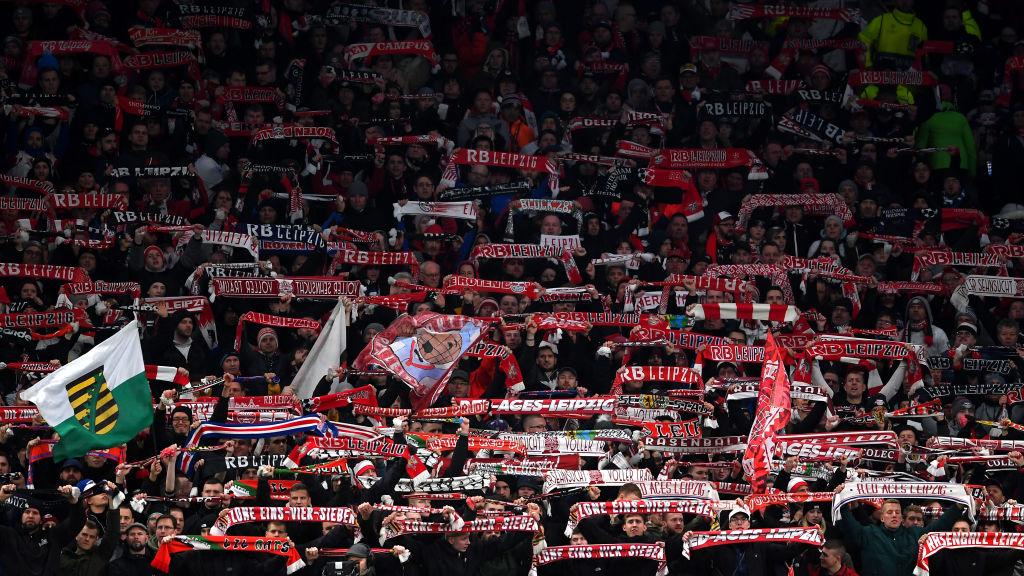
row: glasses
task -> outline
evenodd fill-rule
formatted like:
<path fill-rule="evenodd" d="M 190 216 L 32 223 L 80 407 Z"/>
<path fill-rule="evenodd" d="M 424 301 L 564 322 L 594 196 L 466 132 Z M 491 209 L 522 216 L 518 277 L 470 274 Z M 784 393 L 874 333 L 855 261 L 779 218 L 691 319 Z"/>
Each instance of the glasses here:
<path fill-rule="evenodd" d="M 189 422 L 190 419 L 186 416 L 174 416 L 176 417 L 172 417 L 172 422 Z"/>

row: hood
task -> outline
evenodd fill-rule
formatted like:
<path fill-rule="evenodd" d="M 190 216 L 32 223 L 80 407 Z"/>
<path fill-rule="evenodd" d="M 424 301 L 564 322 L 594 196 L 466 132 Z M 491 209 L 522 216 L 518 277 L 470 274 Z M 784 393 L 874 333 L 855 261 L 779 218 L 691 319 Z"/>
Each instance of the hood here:
<path fill-rule="evenodd" d="M 923 305 L 926 311 L 926 315 L 929 326 L 934 324 L 932 313 L 929 302 L 924 296 L 917 295 L 908 300 L 904 312 L 904 317 L 907 323 L 908 329 L 909 332 L 909 308 L 913 303 L 918 302 Z"/>

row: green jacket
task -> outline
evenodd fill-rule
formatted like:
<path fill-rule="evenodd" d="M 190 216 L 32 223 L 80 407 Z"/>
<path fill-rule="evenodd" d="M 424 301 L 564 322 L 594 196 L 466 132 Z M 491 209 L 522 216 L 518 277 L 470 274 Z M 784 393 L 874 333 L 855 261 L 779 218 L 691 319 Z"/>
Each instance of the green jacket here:
<path fill-rule="evenodd" d="M 965 116 L 954 109 L 950 103 L 944 102 L 941 111 L 935 113 L 919 127 L 915 140 L 918 148 L 934 147 L 955 146 L 959 149 L 960 161 L 960 166 L 972 176 L 976 173 L 977 158 L 975 142 L 973 132 L 968 121 Z M 946 152 L 936 152 L 931 154 L 931 168 L 936 169 L 949 168 L 952 163 L 952 156 Z"/>
<path fill-rule="evenodd" d="M 901 527 L 894 531 L 888 530 L 879 525 L 863 525 L 855 519 L 851 509 L 846 509 L 837 525 L 842 530 L 845 542 L 861 550 L 861 576 L 912 576 L 915 567 L 920 537 L 927 533 L 935 531 L 951 531 L 953 524 L 962 516 L 959 506 L 951 506 L 943 515 L 925 527 Z"/>

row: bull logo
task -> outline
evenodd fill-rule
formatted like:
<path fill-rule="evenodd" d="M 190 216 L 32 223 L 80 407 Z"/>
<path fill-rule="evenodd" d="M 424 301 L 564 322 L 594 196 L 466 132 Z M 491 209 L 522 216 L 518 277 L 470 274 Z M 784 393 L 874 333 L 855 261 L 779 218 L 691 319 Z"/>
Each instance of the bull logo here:
<path fill-rule="evenodd" d="M 70 383 L 66 386 L 67 396 L 74 412 L 75 418 L 83 428 L 99 435 L 104 435 L 112 431 L 116 426 L 119 412 L 117 405 L 103 374 L 102 369 L 96 371 Z"/>

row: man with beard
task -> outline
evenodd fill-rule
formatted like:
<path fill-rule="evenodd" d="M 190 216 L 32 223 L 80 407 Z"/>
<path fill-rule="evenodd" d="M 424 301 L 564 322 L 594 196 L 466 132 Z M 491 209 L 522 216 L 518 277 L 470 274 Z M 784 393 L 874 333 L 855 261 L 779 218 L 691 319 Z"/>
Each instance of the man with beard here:
<path fill-rule="evenodd" d="M 127 527 L 127 537 L 124 543 L 124 547 L 122 556 L 110 564 L 108 576 L 151 576 L 154 572 L 150 565 L 154 555 L 148 548 L 147 544 L 149 537 L 149 533 L 145 525 L 140 523 L 133 523 Z"/>
<path fill-rule="evenodd" d="M 705 254 L 712 259 L 712 263 L 725 264 L 729 263 L 729 254 L 732 248 L 735 237 L 735 217 L 728 212 L 722 211 L 715 216 L 715 223 L 711 233 L 709 233 L 705 248 Z"/>
<path fill-rule="evenodd" d="M 84 520 L 82 507 L 73 507 L 72 516 L 49 529 L 43 527 L 40 503 L 28 498 L 28 506 L 21 512 L 20 527 L 0 526 L 0 561 L 6 574 L 33 576 L 42 576 L 55 573 L 61 548 L 80 528 Z M 6 502 L 15 492 L 17 488 L 15 484 L 8 484 L 0 488 L 0 502 Z M 72 505 L 78 501 L 72 490 L 72 486 L 66 485 L 57 489 Z"/>

